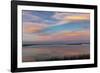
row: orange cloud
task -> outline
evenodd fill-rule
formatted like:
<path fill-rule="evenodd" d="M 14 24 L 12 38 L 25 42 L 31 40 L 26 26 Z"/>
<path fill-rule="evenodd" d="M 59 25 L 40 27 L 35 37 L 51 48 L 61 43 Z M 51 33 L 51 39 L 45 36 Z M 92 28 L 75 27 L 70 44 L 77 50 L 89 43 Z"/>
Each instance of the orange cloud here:
<path fill-rule="evenodd" d="M 24 23 L 23 30 L 23 32 L 27 33 L 31 33 L 34 32 L 32 33 L 37 32 L 45 28 L 46 26 L 46 24 L 40 23 L 35 23 L 27 22 L 29 23 Z"/>
<path fill-rule="evenodd" d="M 61 35 L 66 36 L 74 37 L 77 36 L 89 36 L 89 34 L 90 32 L 86 30 L 85 31 L 81 31 L 71 32 L 62 32 Z"/>
<path fill-rule="evenodd" d="M 86 14 L 87 15 L 83 14 L 85 15 L 81 15 L 69 16 L 63 18 L 66 20 L 74 21 L 81 20 L 89 20 L 90 18 L 90 16 Z"/>
<path fill-rule="evenodd" d="M 30 25 L 24 28 L 24 32 L 28 33 L 40 31 L 42 28 L 38 26 L 34 25 Z"/>

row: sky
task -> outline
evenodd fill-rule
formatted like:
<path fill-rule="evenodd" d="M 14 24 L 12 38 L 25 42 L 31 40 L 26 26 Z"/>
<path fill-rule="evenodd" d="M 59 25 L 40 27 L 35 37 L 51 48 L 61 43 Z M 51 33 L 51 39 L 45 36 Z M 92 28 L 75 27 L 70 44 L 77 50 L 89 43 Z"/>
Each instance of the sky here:
<path fill-rule="evenodd" d="M 90 41 L 90 15 L 89 13 L 69 12 L 62 12 L 46 11 L 41 11 L 27 10 L 23 10 L 22 12 L 22 16 L 23 32 L 22 30 L 23 34 L 23 43 L 27 43 L 27 44 L 31 43 L 35 44 L 40 43 L 85 43 Z"/>

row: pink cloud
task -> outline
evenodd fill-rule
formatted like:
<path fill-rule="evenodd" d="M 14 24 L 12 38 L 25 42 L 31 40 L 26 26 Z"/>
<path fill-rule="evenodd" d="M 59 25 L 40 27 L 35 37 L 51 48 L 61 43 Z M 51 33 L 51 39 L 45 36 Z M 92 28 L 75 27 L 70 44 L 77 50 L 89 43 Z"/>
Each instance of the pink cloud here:
<path fill-rule="evenodd" d="M 42 42 L 47 41 L 75 41 L 82 40 L 86 40 L 90 38 L 90 32 L 87 30 L 83 31 L 79 31 L 73 32 L 60 32 L 56 34 L 48 35 L 37 35 L 37 39 L 34 41 L 39 41 L 37 42 L 42 41 L 44 41 Z"/>

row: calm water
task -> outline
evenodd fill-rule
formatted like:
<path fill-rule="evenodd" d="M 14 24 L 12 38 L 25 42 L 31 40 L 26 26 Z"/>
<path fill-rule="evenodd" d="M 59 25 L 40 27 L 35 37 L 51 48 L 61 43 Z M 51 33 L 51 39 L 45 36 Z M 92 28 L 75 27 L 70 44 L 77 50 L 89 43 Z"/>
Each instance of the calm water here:
<path fill-rule="evenodd" d="M 42 45 L 36 46 L 38 45 L 28 46 L 24 46 L 22 49 L 22 61 L 24 62 L 28 62 L 43 61 L 47 61 L 62 60 L 69 60 L 84 59 L 89 59 L 90 55 L 90 48 L 89 44 L 86 44 L 82 45 L 50 45 L 52 46 L 48 45 Z"/>

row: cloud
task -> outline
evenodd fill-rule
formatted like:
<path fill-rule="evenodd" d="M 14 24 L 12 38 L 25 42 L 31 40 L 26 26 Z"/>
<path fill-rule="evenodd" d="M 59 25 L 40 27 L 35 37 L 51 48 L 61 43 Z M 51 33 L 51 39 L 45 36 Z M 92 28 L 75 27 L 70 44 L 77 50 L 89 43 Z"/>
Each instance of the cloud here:
<path fill-rule="evenodd" d="M 70 17 L 74 16 L 78 16 L 79 17 L 79 16 L 88 17 L 85 19 L 89 19 L 90 18 L 90 14 L 88 13 L 82 13 L 70 12 L 57 12 L 51 17 L 59 20 L 63 20 L 61 19 L 68 17 L 72 16 Z M 78 19 L 78 18 L 77 17 L 77 19 Z M 79 19 L 80 19 L 81 18 L 79 18 Z"/>
<path fill-rule="evenodd" d="M 35 22 L 42 21 L 41 17 L 37 16 L 33 14 L 32 13 L 31 11 L 23 10 L 22 14 L 23 18 L 23 22 L 33 22 L 34 21 Z"/>
<path fill-rule="evenodd" d="M 71 23 L 66 23 L 61 25 L 57 25 L 48 27 L 40 31 L 39 32 L 39 33 L 46 34 L 51 35 L 49 34 L 54 34 L 58 32 L 65 31 L 71 31 L 82 30 L 89 29 L 90 25 L 89 26 L 89 21 L 82 21 L 78 22 L 71 22 L 73 23 L 69 22 Z"/>
<path fill-rule="evenodd" d="M 49 42 L 60 41 L 58 42 L 63 41 L 67 42 L 74 41 L 85 41 L 90 39 L 90 33 L 89 29 L 90 25 L 88 24 L 90 24 L 89 19 L 90 21 L 90 17 L 89 13 L 79 13 L 65 12 L 67 13 L 63 12 L 53 12 L 52 14 L 45 16 L 49 19 L 44 19 L 40 16 L 36 15 L 30 11 L 23 11 L 23 41 L 41 42 Z"/>
<path fill-rule="evenodd" d="M 68 16 L 71 14 L 67 12 L 63 13 L 65 12 L 55 12 L 53 16 L 51 17 L 58 20 L 61 20 L 63 17 Z"/>
<path fill-rule="evenodd" d="M 57 12 L 51 17 L 60 21 L 56 23 L 59 25 L 61 25 L 62 24 L 71 22 L 76 21 L 89 20 L 90 20 L 90 14 L 88 13 L 80 13 L 68 12 L 64 13 L 62 12 Z"/>
<path fill-rule="evenodd" d="M 78 15 L 64 17 L 65 20 L 75 21 L 84 20 L 89 20 L 90 19 L 89 15 L 81 14 L 83 15 L 80 15 L 76 16 Z"/>
<path fill-rule="evenodd" d="M 55 41 L 56 40 L 57 42 L 57 40 L 60 41 L 67 41 L 65 42 L 70 41 L 84 40 L 86 39 L 86 40 L 90 38 L 90 34 L 89 30 L 85 30 L 83 31 L 78 31 L 70 32 L 66 31 L 68 32 L 64 31 L 60 32 L 56 34 L 51 35 L 52 39 L 53 37 Z M 50 40 L 52 40 L 51 38 Z"/>
<path fill-rule="evenodd" d="M 84 36 L 82 35 L 89 35 L 90 31 L 88 30 L 82 30 L 78 31 L 74 31 L 68 32 L 64 31 L 60 33 L 67 35 L 65 34 L 69 34 L 66 36 L 71 36 L 80 35 Z"/>
<path fill-rule="evenodd" d="M 47 27 L 47 25 L 43 23 L 34 23 L 30 22 L 27 22 L 23 23 L 23 32 L 26 33 L 31 33 L 38 32 L 43 29 Z"/>
<path fill-rule="evenodd" d="M 68 43 L 68 42 L 72 42 L 73 41 L 73 42 L 78 42 L 79 40 L 80 42 L 87 41 L 90 39 L 90 31 L 89 30 L 75 31 L 74 32 L 69 32 L 69 31 L 62 31 L 62 32 L 59 32 L 55 34 L 51 34 L 51 35 L 41 35 L 41 34 L 36 34 L 35 35 L 33 34 L 32 36 L 31 34 L 27 34 L 28 35 L 26 38 L 29 38 L 28 41 L 33 41 L 33 42 L 57 42 L 57 41 L 60 42 L 60 41 L 63 41 Z M 29 35 L 30 35 L 30 36 Z M 34 37 L 35 37 L 35 38 Z M 34 38 L 34 39 L 33 38 Z M 30 39 L 30 40 L 29 39 Z"/>

